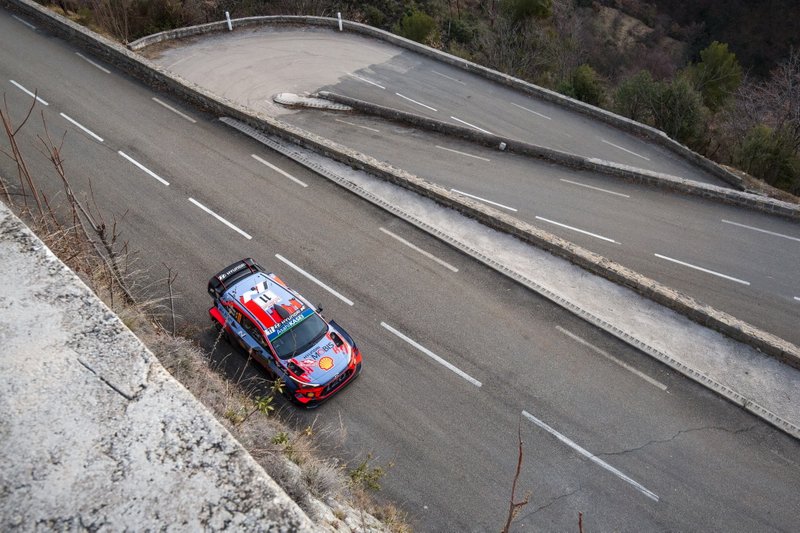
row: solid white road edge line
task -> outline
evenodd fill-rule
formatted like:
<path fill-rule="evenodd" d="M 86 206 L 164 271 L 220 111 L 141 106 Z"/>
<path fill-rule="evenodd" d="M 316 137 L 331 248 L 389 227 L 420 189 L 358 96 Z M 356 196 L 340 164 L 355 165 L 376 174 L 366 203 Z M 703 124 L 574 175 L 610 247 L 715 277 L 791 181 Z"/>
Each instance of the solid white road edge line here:
<path fill-rule="evenodd" d="M 274 256 L 295 270 L 299 273 L 318 285 L 348 305 L 353 306 L 353 302 L 312 275 L 279 254 Z"/>
<path fill-rule="evenodd" d="M 562 333 L 606 358 L 636 375 L 651 384 L 663 391 L 667 391 L 667 386 L 645 374 L 637 369 L 620 360 L 612 355 L 599 348 L 577 335 L 557 325 L 556 329 Z"/>
<path fill-rule="evenodd" d="M 180 116 L 188 121 L 192 123 L 196 123 L 197 121 L 191 117 L 183 113 L 177 109 L 162 101 L 155 97 L 152 97 L 152 100 L 169 110 Z"/>
<path fill-rule="evenodd" d="M 590 236 L 609 242 L 617 244 L 621 244 L 620 243 L 612 239 L 596 234 L 577 228 L 564 224 L 539 216 L 535 216 L 536 219 L 561 227 L 568 229 Z"/>
<path fill-rule="evenodd" d="M 398 96 L 413 103 L 426 108 L 435 112 L 438 110 L 434 108 L 425 104 L 412 99 L 399 93 L 394 93 Z"/>
<path fill-rule="evenodd" d="M 380 130 L 361 125 L 350 122 L 336 118 L 335 121 L 346 124 L 352 126 L 361 128 L 374 132 L 378 133 L 381 131 Z"/>
<path fill-rule="evenodd" d="M 515 212 L 517 212 L 517 209 L 512 207 L 507 206 L 476 196 L 472 195 L 456 189 L 450 189 L 451 191 L 483 202 Z"/>
<path fill-rule="evenodd" d="M 650 159 L 637 153 L 623 147 L 610 142 L 605 140 L 605 139 L 600 138 L 601 142 L 602 142 L 618 149 L 626 152 L 643 159 L 649 161 L 650 161 Z"/>
<path fill-rule="evenodd" d="M 418 247 L 410 242 L 388 230 L 379 226 L 379 230 L 395 239 L 430 259 L 454 272 L 458 272 L 458 269 L 443 260 L 428 252 Z"/>
<path fill-rule="evenodd" d="M 30 91 L 20 84 L 14 80 L 9 80 L 12 84 L 30 96 L 35 98 L 39 102 L 46 106 L 49 106 L 49 104 L 41 98 L 34 93 Z"/>
<path fill-rule="evenodd" d="M 444 74 L 433 70 L 431 72 L 439 76 L 463 85 L 466 85 L 466 83 L 462 81 Z"/>
<path fill-rule="evenodd" d="M 774 232 L 751 226 L 723 219 L 721 221 L 724 223 L 744 228 L 763 233 L 775 236 L 784 238 L 795 241 L 800 242 L 800 238 L 798 238 L 779 233 Z"/>
<path fill-rule="evenodd" d="M 213 211 L 194 199 L 190 197 L 188 200 L 195 205 L 214 217 L 221 222 L 230 228 L 244 236 L 248 240 L 252 239 L 252 236 L 240 229 L 230 222 Z"/>
<path fill-rule="evenodd" d="M 107 74 L 110 74 L 110 70 L 107 69 L 94 61 L 83 55 L 79 52 L 75 52 L 76 55 L 85 61 L 99 69 Z"/>
<path fill-rule="evenodd" d="M 379 84 L 365 78 L 349 73 L 348 74 L 348 75 L 356 79 L 361 81 L 372 85 L 384 90 L 386 89 L 385 87 Z"/>
<path fill-rule="evenodd" d="M 65 114 L 63 113 L 59 113 L 63 118 L 67 120 L 86 133 L 100 142 L 104 142 L 102 138 L 87 128 Z"/>
<path fill-rule="evenodd" d="M 458 122 L 490 135 L 494 135 L 493 133 L 487 130 L 481 128 L 472 124 L 457 118 L 453 116 L 449 117 Z"/>
<path fill-rule="evenodd" d="M 750 285 L 750 282 L 746 281 L 723 274 L 688 263 L 656 253 L 655 256 L 665 260 L 669 261 L 700 271 L 713 275 L 739 283 L 745 285 Z"/>
<path fill-rule="evenodd" d="M 490 159 L 463 152 L 438 145 L 435 145 L 436 148 L 455 153 L 461 155 L 481 160 L 488 162 L 490 161 Z"/>
<path fill-rule="evenodd" d="M 552 118 L 543 114 L 537 112 L 526 107 L 510 102 L 511 104 L 519 108 L 541 117 L 546 119 L 548 120 L 552 120 Z"/>
<path fill-rule="evenodd" d="M 309 187 L 306 183 L 292 176 L 286 172 L 279 168 L 266 161 L 255 154 L 250 154 L 254 159 L 275 171 L 303 187 Z"/>
<path fill-rule="evenodd" d="M 606 462 L 600 459 L 565 436 L 561 434 L 545 423 L 535 417 L 523 409 L 522 415 L 529 420 L 554 436 L 562 442 L 593 462 L 630 484 L 647 497 L 657 502 L 659 501 L 659 496 L 654 493 Z"/>
<path fill-rule="evenodd" d="M 30 23 L 15 15 L 11 16 L 16 20 L 29 27 L 30 29 L 34 30 L 38 29 L 34 25 Z"/>
<path fill-rule="evenodd" d="M 118 151 L 118 154 L 129 161 L 136 166 L 152 177 L 159 181 L 166 186 L 169 186 L 169 182 L 168 182 L 156 174 L 128 155 L 121 151 Z"/>
<path fill-rule="evenodd" d="M 793 296 L 794 300 L 800 301 L 800 297 L 795 296 L 794 298 Z"/>
<path fill-rule="evenodd" d="M 381 322 L 381 326 L 409 344 L 416 348 L 423 353 L 455 373 L 467 381 L 478 387 L 482 387 L 482 383 L 443 359 L 415 341 L 384 322 Z"/>
<path fill-rule="evenodd" d="M 587 188 L 598 191 L 622 197 L 629 198 L 631 197 L 629 195 L 612 191 L 586 184 L 565 179 L 560 179 L 560 181 Z"/>

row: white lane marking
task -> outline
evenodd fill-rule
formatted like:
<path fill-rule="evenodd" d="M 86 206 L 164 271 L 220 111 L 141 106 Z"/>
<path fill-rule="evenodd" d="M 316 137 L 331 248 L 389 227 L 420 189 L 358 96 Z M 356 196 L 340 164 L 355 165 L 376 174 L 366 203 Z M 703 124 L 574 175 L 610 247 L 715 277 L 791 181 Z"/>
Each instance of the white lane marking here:
<path fill-rule="evenodd" d="M 118 151 L 118 154 L 129 161 L 136 166 L 152 177 L 159 181 L 166 186 L 169 186 L 169 182 L 168 182 L 156 174 L 128 155 L 121 151 Z"/>
<path fill-rule="evenodd" d="M 254 159 L 275 171 L 293 181 L 303 187 L 309 187 L 306 183 L 296 178 L 279 168 L 266 161 L 255 154 L 250 154 Z"/>
<path fill-rule="evenodd" d="M 537 112 L 526 107 L 511 102 L 511 105 L 513 105 L 519 108 L 524 110 L 548 120 L 552 120 L 552 118 L 543 114 Z"/>
<path fill-rule="evenodd" d="M 216 213 L 199 202 L 192 198 L 187 199 L 195 205 L 214 217 L 221 222 L 230 228 L 244 236 L 248 240 L 252 239 L 252 236 L 242 230 L 227 220 Z"/>
<path fill-rule="evenodd" d="M 12 15 L 12 19 L 13 18 L 25 25 L 29 27 L 30 29 L 34 30 L 38 29 L 34 25 L 30 23 L 15 15 Z"/>
<path fill-rule="evenodd" d="M 600 139 L 601 141 L 602 142 L 616 148 L 626 152 L 643 159 L 649 161 L 651 160 L 647 157 L 643 156 L 630 150 L 620 146 L 612 143 L 604 139 Z"/>
<path fill-rule="evenodd" d="M 703 272 L 736 282 L 745 285 L 749 286 L 750 282 L 746 281 L 736 278 L 714 271 L 707 269 L 688 263 L 656 253 L 655 256 L 665 260 L 669 261 Z"/>
<path fill-rule="evenodd" d="M 434 108 L 425 104 L 412 99 L 399 93 L 394 93 L 398 96 L 413 103 L 426 108 L 435 112 L 438 110 Z"/>
<path fill-rule="evenodd" d="M 76 55 L 85 61 L 99 69 L 107 74 L 110 74 L 110 70 L 106 69 L 106 68 L 87 57 L 83 55 L 79 52 L 75 52 Z"/>
<path fill-rule="evenodd" d="M 490 159 L 482 157 L 452 149 L 436 145 L 436 148 L 444 150 L 455 153 L 461 155 L 478 159 L 489 162 L 491 160 Z"/>
<path fill-rule="evenodd" d="M 350 122 L 336 118 L 335 121 L 346 124 L 352 126 L 361 128 L 374 132 L 378 133 L 381 131 L 380 130 L 361 125 Z"/>
<path fill-rule="evenodd" d="M 517 212 L 517 209 L 498 203 L 476 196 L 472 195 L 456 189 L 450 189 L 451 191 L 483 202 L 515 212 Z"/>
<path fill-rule="evenodd" d="M 196 123 L 197 121 L 191 117 L 183 113 L 177 109 L 162 101 L 155 97 L 152 97 L 152 100 L 169 110 L 180 116 L 188 121 L 192 123 Z"/>
<path fill-rule="evenodd" d="M 433 70 L 431 72 L 437 75 L 457 83 L 464 85 L 466 85 L 466 83 L 462 81 L 444 74 Z"/>
<path fill-rule="evenodd" d="M 478 387 L 482 387 L 482 383 L 453 365 L 402 333 L 384 322 L 381 322 L 381 326 L 417 349 L 434 360 L 455 373 L 467 381 Z"/>
<path fill-rule="evenodd" d="M 304 276 L 347 304 L 353 307 L 354 302 L 345 297 L 341 294 L 312 275 L 279 254 L 274 256 Z"/>
<path fill-rule="evenodd" d="M 410 242 L 388 230 L 379 226 L 379 230 L 390 236 L 421 254 L 454 272 L 458 272 L 458 269 L 443 260 L 428 252 L 418 247 Z"/>
<path fill-rule="evenodd" d="M 763 233 L 775 236 L 784 238 L 795 241 L 800 242 L 800 238 L 789 236 L 784 234 L 778 233 L 747 225 L 722 219 L 721 221 L 724 223 L 744 228 Z"/>
<path fill-rule="evenodd" d="M 579 343 L 585 346 L 641 378 L 663 391 L 667 391 L 667 386 L 645 374 L 637 369 L 631 366 L 592 344 L 579 336 L 557 325 L 556 329 Z"/>
<path fill-rule="evenodd" d="M 453 116 L 449 117 L 458 122 L 490 135 L 494 135 L 493 133 L 487 130 L 481 128 L 472 124 L 457 118 Z"/>
<path fill-rule="evenodd" d="M 49 104 L 41 98 L 34 93 L 30 91 L 20 84 L 14 80 L 9 80 L 12 84 L 30 96 L 35 98 L 39 102 L 46 106 L 49 106 Z"/>
<path fill-rule="evenodd" d="M 104 142 L 102 138 L 84 126 L 79 123 L 75 120 L 63 113 L 60 113 L 61 116 L 82 130 L 86 133 L 100 142 Z"/>
<path fill-rule="evenodd" d="M 377 83 L 362 77 L 355 75 L 351 73 L 348 73 L 348 75 L 356 79 L 366 83 L 370 84 L 379 88 L 385 90 L 385 87 Z"/>
<path fill-rule="evenodd" d="M 587 188 L 626 198 L 630 198 L 629 195 L 616 192 L 594 186 L 586 184 L 565 179 L 560 179 L 560 181 Z"/>
<path fill-rule="evenodd" d="M 536 216 L 535 218 L 542 221 L 561 227 L 575 231 L 583 234 L 603 240 L 611 243 L 620 244 L 620 243 L 612 239 L 574 227 L 554 221 L 540 216 Z"/>
<path fill-rule="evenodd" d="M 794 300 L 800 301 L 800 297 L 795 296 L 794 298 L 793 296 Z"/>
<path fill-rule="evenodd" d="M 522 415 L 541 428 L 553 435 L 559 440 L 596 464 L 607 470 L 633 486 L 647 497 L 658 502 L 660 497 L 614 467 L 599 458 L 577 444 L 528 412 L 523 410 Z"/>

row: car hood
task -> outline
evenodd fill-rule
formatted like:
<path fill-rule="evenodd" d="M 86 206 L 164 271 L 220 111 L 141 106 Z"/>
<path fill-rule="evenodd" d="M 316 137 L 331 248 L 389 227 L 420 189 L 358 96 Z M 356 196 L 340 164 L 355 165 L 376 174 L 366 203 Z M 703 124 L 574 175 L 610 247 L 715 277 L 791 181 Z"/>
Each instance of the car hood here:
<path fill-rule="evenodd" d="M 302 382 L 318 385 L 323 385 L 343 371 L 350 364 L 352 353 L 352 348 L 341 334 L 336 334 L 336 329 L 329 325 L 327 333 L 311 348 L 302 354 L 291 359 L 286 363 L 292 362 L 305 372 L 299 377 Z M 339 347 L 334 340 L 334 333 L 342 343 Z"/>

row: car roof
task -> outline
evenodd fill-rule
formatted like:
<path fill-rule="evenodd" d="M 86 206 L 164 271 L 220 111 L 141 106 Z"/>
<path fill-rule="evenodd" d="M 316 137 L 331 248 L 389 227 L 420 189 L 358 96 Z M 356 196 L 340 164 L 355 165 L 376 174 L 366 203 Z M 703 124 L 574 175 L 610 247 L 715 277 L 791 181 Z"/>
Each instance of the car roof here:
<path fill-rule="evenodd" d="M 222 296 L 222 301 L 228 304 L 236 302 L 271 340 L 314 313 L 305 303 L 299 295 L 279 283 L 263 272 L 255 272 L 251 275 L 244 277 L 228 288 Z"/>

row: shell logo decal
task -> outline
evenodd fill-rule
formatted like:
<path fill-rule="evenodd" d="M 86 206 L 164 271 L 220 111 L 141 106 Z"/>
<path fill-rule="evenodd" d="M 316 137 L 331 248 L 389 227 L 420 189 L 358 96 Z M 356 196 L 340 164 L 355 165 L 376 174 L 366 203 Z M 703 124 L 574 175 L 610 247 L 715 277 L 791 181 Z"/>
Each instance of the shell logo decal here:
<path fill-rule="evenodd" d="M 332 358 L 327 356 L 320 359 L 318 365 L 319 363 L 319 367 L 323 370 L 329 370 L 334 366 L 334 362 Z"/>

